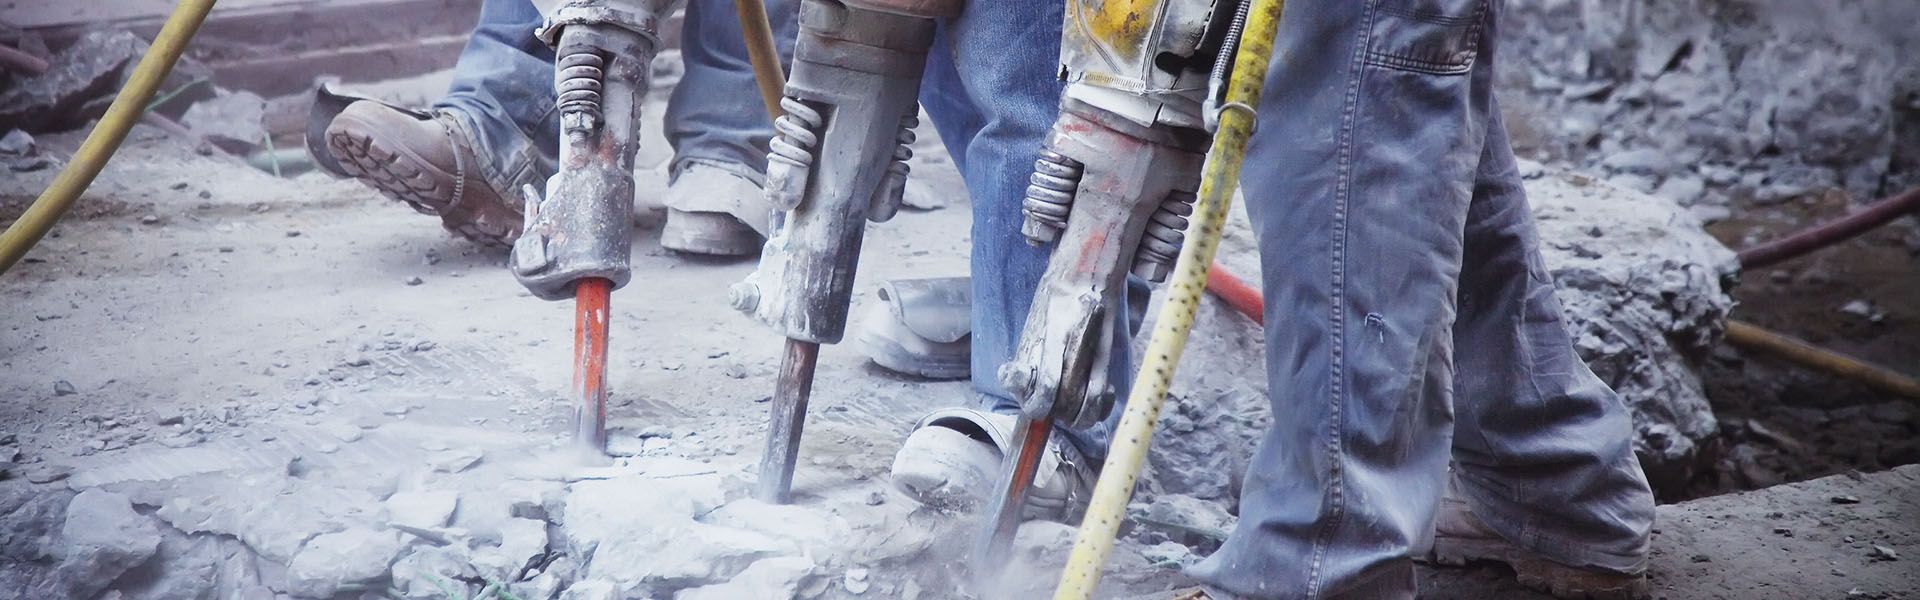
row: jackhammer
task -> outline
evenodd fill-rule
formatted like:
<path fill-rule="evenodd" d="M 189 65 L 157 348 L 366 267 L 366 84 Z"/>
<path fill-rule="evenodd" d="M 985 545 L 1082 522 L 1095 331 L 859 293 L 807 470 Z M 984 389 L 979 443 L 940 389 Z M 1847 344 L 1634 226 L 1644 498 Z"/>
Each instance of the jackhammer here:
<path fill-rule="evenodd" d="M 1230 0 L 1136 0 L 1128 2 L 1067 1 L 1060 70 L 1067 83 L 1059 116 L 1034 166 L 1024 204 L 1023 234 L 1035 245 L 1055 243 L 1027 318 L 1015 356 L 997 375 L 1022 405 L 1014 439 L 973 551 L 976 574 L 992 576 L 1005 558 L 1054 428 L 1085 428 L 1102 422 L 1111 414 L 1115 391 L 1106 378 L 1115 336 L 1129 335 L 1114 326 L 1129 274 L 1154 283 L 1165 279 L 1183 243 L 1209 138 L 1208 81 L 1224 76 L 1218 59 L 1231 55 L 1237 32 L 1235 3 Z"/>
<path fill-rule="evenodd" d="M 770 503 L 790 502 L 792 477 L 820 344 L 838 343 L 843 337 L 866 221 L 885 222 L 898 211 L 906 180 L 918 110 L 916 97 L 935 26 L 934 18 L 958 15 L 962 0 L 808 0 L 801 5 L 799 34 L 769 157 L 766 197 L 777 212 L 756 271 L 730 289 L 733 306 L 783 334 L 787 340 L 771 409 L 767 448 L 760 466 L 755 496 Z"/>
<path fill-rule="evenodd" d="M 538 298 L 576 301 L 576 330 L 572 395 L 576 401 L 572 421 L 575 442 L 590 456 L 603 456 L 606 448 L 606 371 L 610 293 L 629 282 L 633 200 L 633 173 L 642 100 L 648 89 L 651 61 L 659 49 L 658 25 L 681 4 L 680 0 L 573 0 L 546 10 L 547 19 L 536 35 L 556 50 L 555 81 L 562 138 L 557 173 L 547 181 L 544 195 L 530 186 L 523 190 L 525 205 L 524 234 L 514 243 L 509 267 L 518 280 Z"/>

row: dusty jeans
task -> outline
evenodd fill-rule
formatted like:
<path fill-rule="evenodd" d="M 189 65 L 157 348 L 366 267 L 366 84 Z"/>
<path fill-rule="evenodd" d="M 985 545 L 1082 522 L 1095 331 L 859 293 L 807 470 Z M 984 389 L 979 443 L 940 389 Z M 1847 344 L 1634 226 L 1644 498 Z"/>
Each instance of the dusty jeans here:
<path fill-rule="evenodd" d="M 481 165 L 490 182 L 542 181 L 553 173 L 558 150 L 558 121 L 554 111 L 553 52 L 533 35 L 543 16 L 528 0 L 483 0 L 478 22 L 456 66 L 450 90 L 433 107 L 451 113 L 488 164 Z M 664 133 L 675 151 L 675 165 L 696 158 L 741 165 L 754 172 L 763 172 L 772 127 L 756 89 L 738 22 L 730 2 L 692 0 L 686 4 L 682 50 L 685 72 L 666 104 Z M 775 40 L 784 62 L 790 59 L 797 26 L 798 0 L 766 0 Z"/>
<path fill-rule="evenodd" d="M 1261 249 L 1273 422 L 1249 466 L 1237 528 L 1221 549 L 1190 572 L 1218 590 L 1252 598 L 1412 597 L 1415 583 L 1410 554 L 1431 536 L 1436 504 L 1453 461 L 1473 511 L 1506 537 L 1563 564 L 1630 572 L 1644 563 L 1653 512 L 1652 497 L 1632 450 L 1630 416 L 1622 403 L 1572 352 L 1493 93 L 1498 0 L 1295 0 L 1287 3 L 1242 181 Z"/>

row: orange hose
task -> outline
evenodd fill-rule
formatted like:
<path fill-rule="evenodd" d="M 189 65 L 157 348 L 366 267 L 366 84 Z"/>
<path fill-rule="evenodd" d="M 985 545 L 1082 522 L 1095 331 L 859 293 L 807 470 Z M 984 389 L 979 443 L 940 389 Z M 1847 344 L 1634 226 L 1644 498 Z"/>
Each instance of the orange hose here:
<path fill-rule="evenodd" d="M 1208 272 L 1207 289 L 1227 304 L 1258 324 L 1264 325 L 1264 301 L 1260 291 L 1252 287 L 1216 262 Z"/>

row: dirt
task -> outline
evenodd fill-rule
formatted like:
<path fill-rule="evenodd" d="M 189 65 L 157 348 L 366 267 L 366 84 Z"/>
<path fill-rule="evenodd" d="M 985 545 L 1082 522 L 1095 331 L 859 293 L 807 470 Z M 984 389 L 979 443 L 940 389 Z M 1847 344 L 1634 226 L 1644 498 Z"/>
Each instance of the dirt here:
<path fill-rule="evenodd" d="M 1920 462 L 1920 410 L 1911 399 L 1898 397 L 1851 381 L 1802 368 L 1772 356 L 1722 346 L 1702 371 L 1722 429 L 1724 459 L 1715 471 L 1697 479 L 1680 497 L 1698 497 L 1857 470 L 1873 471 Z M 1732 316 L 1910 376 L 1920 376 L 1920 250 L 1920 223 L 1907 219 L 1809 255 L 1747 273 L 1733 292 L 1739 303 Z M 1852 204 L 1841 192 L 1832 191 L 1756 211 L 1710 226 L 1709 231 L 1732 247 L 1748 247 L 1844 214 Z"/>

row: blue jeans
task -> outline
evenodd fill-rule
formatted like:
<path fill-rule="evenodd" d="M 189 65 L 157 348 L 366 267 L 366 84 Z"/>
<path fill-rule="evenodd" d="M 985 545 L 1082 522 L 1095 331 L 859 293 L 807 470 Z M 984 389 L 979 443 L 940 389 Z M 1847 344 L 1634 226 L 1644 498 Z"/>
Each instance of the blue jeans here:
<path fill-rule="evenodd" d="M 1261 251 L 1273 424 L 1259 444 L 1244 483 L 1239 524 L 1220 550 L 1190 572 L 1219 591 L 1255 598 L 1412 597 L 1415 583 L 1410 554 L 1430 536 L 1451 461 L 1473 512 L 1510 541 L 1563 564 L 1625 573 L 1643 567 L 1655 504 L 1632 449 L 1631 417 L 1617 396 L 1588 370 L 1571 348 L 1493 93 L 1499 0 L 1297 0 L 1287 3 L 1242 180 Z"/>
<path fill-rule="evenodd" d="M 1018 412 L 1019 404 L 998 380 L 999 367 L 1013 358 L 1036 288 L 1046 268 L 1052 245 L 1034 248 L 1020 232 L 1024 192 L 1033 164 L 1057 116 L 1062 86 L 1057 74 L 1063 6 L 1062 0 L 1026 0 L 1014 2 L 971 2 L 961 16 L 941 21 L 922 82 L 920 101 L 964 180 L 972 202 L 971 256 L 972 294 L 971 378 L 984 409 L 1005 413 Z M 1121 405 L 1131 384 L 1128 335 L 1116 335 L 1109 376 Z M 1108 423 L 1083 431 L 1064 432 L 1079 450 L 1096 460 L 1104 456 L 1107 435 L 1121 410 L 1118 405 Z M 1143 306 L 1148 289 L 1139 281 L 1130 281 L 1127 300 L 1114 313 L 1116 331 L 1131 332 L 1126 305 Z"/>
<path fill-rule="evenodd" d="M 513 195 L 517 182 L 542 181 L 553 174 L 558 150 L 558 126 L 553 85 L 553 52 L 532 35 L 544 17 L 528 0 L 483 0 L 478 22 L 456 66 L 450 90 L 433 107 L 452 116 L 483 161 L 482 171 L 496 188 Z M 675 166 L 696 158 L 742 165 L 756 172 L 763 172 L 772 128 L 757 91 L 732 3 L 691 0 L 685 8 L 682 56 L 686 69 L 666 105 L 664 134 L 675 151 Z M 783 63 L 790 60 L 797 23 L 798 0 L 767 0 L 766 6 Z"/>

